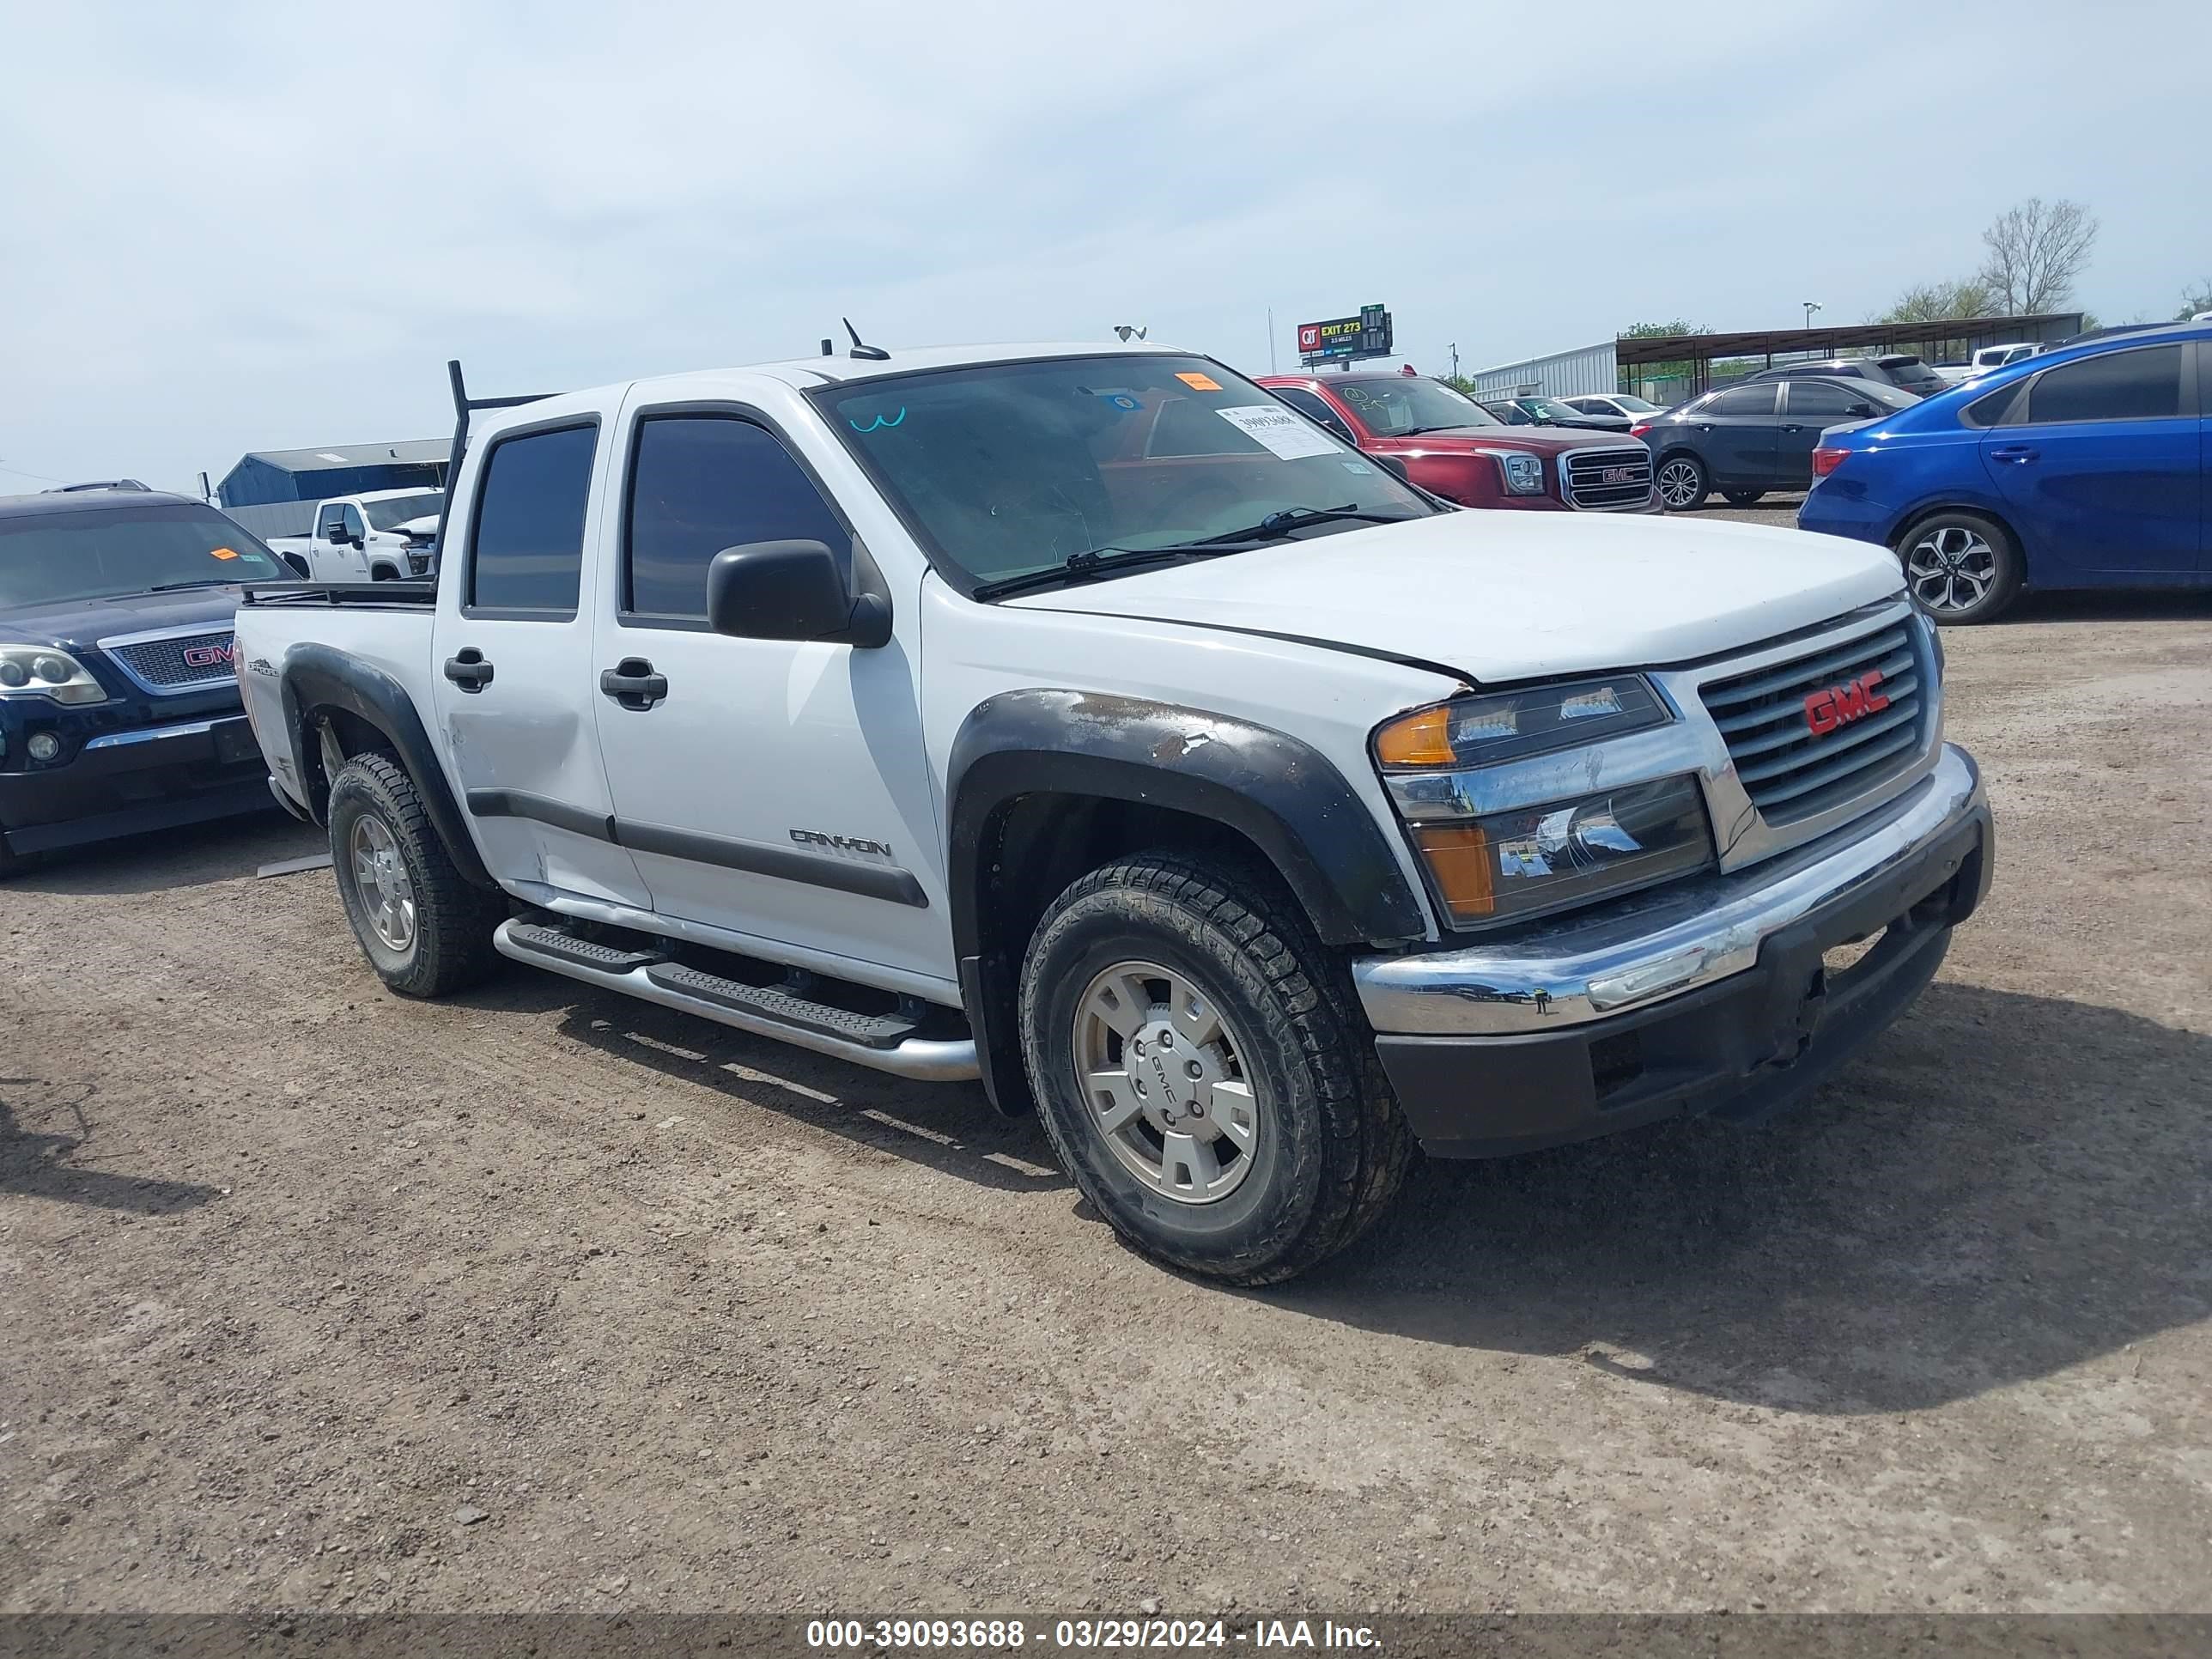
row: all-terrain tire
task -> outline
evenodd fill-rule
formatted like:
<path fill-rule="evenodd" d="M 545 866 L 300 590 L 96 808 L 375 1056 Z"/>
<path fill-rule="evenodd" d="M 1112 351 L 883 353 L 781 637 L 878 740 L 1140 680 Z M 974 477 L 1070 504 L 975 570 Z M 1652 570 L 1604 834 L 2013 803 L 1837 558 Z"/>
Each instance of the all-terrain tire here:
<path fill-rule="evenodd" d="M 441 996 L 480 982 L 500 963 L 491 934 L 507 910 L 503 896 L 478 888 L 461 875 L 425 811 L 413 781 L 403 766 L 388 754 L 368 752 L 349 760 L 332 781 L 327 817 L 337 884 L 355 937 L 385 985 L 399 994 L 423 999 Z M 392 875 L 403 876 L 408 900 L 404 906 L 388 902 L 399 887 Z M 373 867 L 382 857 L 382 878 L 364 873 L 364 855 Z M 404 914 L 406 927 L 391 919 Z"/>
<path fill-rule="evenodd" d="M 1018 1018 L 1025 1065 L 1045 1129 L 1062 1164 L 1085 1199 L 1136 1249 L 1171 1267 L 1229 1283 L 1252 1285 L 1288 1279 L 1346 1247 L 1372 1224 L 1398 1191 L 1412 1152 L 1412 1137 L 1385 1079 L 1342 958 L 1325 947 L 1273 872 L 1260 864 L 1155 852 L 1129 856 L 1076 880 L 1047 910 L 1030 945 L 1021 975 Z M 1131 961 L 1157 964 L 1211 999 L 1255 1100 L 1260 1127 L 1244 1176 L 1228 1194 L 1206 1203 L 1167 1196 L 1133 1172 L 1098 1121 L 1097 1098 L 1085 1085 L 1078 1019 L 1097 976 Z"/>

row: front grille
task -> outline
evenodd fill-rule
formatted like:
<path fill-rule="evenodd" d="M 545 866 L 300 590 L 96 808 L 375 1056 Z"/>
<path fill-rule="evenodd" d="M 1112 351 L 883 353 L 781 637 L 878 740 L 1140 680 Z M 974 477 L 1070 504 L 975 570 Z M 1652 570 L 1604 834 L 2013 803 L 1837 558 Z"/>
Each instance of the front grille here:
<path fill-rule="evenodd" d="M 198 634 L 128 642 L 103 643 L 105 649 L 131 677 L 148 690 L 158 691 L 184 690 L 231 680 L 232 631 L 227 629 Z"/>
<path fill-rule="evenodd" d="M 1699 695 L 1723 736 L 1742 786 L 1766 823 L 1778 825 L 1820 812 L 1872 790 L 1911 765 L 1923 747 L 1922 672 L 1912 645 L 1911 623 L 1903 621 L 1849 642 L 1816 641 L 1798 659 L 1704 685 Z M 1867 696 L 1863 713 L 1849 690 L 1871 673 L 1880 677 Z M 1829 730 L 1815 732 L 1815 720 L 1834 721 Z"/>
<path fill-rule="evenodd" d="M 1645 507 L 1650 502 L 1652 481 L 1652 462 L 1650 450 L 1639 443 L 1625 448 L 1568 450 L 1562 457 L 1563 488 L 1568 505 L 1587 510 L 1618 510 Z"/>

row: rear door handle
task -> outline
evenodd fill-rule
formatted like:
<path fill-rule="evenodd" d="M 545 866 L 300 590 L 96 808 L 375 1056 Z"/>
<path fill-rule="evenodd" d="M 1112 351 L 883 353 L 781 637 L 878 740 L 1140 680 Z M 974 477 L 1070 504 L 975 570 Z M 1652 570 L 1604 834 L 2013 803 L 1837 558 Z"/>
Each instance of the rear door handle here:
<path fill-rule="evenodd" d="M 634 657 L 622 659 L 616 666 L 602 671 L 599 690 L 625 708 L 645 711 L 667 697 L 669 690 L 666 678 L 654 672 L 649 660 Z"/>
<path fill-rule="evenodd" d="M 465 692 L 471 693 L 479 692 L 494 680 L 494 665 L 483 659 L 481 650 L 474 647 L 464 648 L 443 664 L 444 676 Z"/>
<path fill-rule="evenodd" d="M 1992 459 L 2024 465 L 2033 463 L 2039 459 L 2039 450 L 2027 445 L 2000 445 L 1990 452 Z"/>

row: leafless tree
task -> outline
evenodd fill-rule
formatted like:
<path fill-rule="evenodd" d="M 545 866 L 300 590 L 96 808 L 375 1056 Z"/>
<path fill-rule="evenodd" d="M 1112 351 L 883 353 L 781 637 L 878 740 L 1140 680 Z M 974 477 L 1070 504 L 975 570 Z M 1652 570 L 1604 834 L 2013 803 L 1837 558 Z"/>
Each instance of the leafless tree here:
<path fill-rule="evenodd" d="M 2206 311 L 2212 311 L 2212 277 L 2206 277 L 2184 291 L 2181 309 L 2176 313 L 2178 320 L 2185 320 Z"/>
<path fill-rule="evenodd" d="M 2001 215 L 1983 234 L 1987 253 L 1980 277 L 2013 316 L 2046 313 L 2072 297 L 2076 279 L 2087 262 L 2100 229 L 2099 221 L 2083 204 L 2063 199 L 2048 204 L 2037 196 L 2018 204 Z"/>

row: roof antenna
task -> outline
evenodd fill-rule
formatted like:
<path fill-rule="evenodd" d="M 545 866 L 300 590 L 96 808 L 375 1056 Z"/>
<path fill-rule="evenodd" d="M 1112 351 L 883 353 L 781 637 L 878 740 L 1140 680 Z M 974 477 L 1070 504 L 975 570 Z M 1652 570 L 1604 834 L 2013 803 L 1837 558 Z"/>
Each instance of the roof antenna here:
<path fill-rule="evenodd" d="M 890 354 L 885 349 L 863 343 L 848 319 L 840 318 L 854 343 L 848 356 L 854 359 L 866 361 L 888 361 Z"/>

